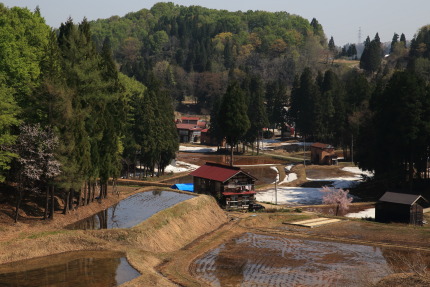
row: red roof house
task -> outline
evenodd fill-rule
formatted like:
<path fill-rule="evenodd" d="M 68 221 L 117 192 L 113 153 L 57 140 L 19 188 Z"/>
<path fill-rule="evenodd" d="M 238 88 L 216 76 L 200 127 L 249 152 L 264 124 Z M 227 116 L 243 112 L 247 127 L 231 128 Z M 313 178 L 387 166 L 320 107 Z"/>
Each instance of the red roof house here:
<path fill-rule="evenodd" d="M 196 142 L 200 142 L 201 135 L 201 131 L 206 128 L 206 123 L 205 121 L 201 121 L 200 118 L 196 117 L 182 117 L 181 119 L 176 121 L 176 126 L 179 136 L 179 140 L 181 143 Z"/>
<path fill-rule="evenodd" d="M 255 203 L 255 193 L 254 186 L 257 179 L 253 176 L 237 167 L 216 163 L 207 162 L 207 163 L 189 174 L 193 176 L 194 192 L 208 194 L 214 196 L 220 203 L 228 209 L 239 208 L 248 208 L 249 205 Z"/>

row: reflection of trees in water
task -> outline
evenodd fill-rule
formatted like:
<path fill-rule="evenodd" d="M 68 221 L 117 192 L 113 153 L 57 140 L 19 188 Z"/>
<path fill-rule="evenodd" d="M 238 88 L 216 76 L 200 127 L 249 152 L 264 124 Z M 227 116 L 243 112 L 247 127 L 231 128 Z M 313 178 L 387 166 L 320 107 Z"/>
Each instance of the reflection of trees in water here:
<path fill-rule="evenodd" d="M 214 274 L 218 279 L 221 286 L 240 286 L 244 279 L 244 273 L 247 261 L 248 260 L 239 254 L 236 249 L 237 244 L 234 239 L 225 243 L 225 248 L 222 248 L 219 254 L 215 258 L 215 268 Z"/>
<path fill-rule="evenodd" d="M 161 196 L 162 192 L 162 190 L 153 190 L 152 193 L 154 196 Z"/>
<path fill-rule="evenodd" d="M 29 269 L 35 265 L 29 267 L 28 271 L 0 274 L 0 286 L 40 287 L 49 286 L 73 287 L 80 286 L 96 287 L 101 286 L 117 286 L 116 274 L 122 258 L 117 257 L 113 258 L 83 258 L 71 260 L 62 264 L 55 265 L 42 268 Z M 67 255 L 62 254 L 63 257 L 67 259 Z"/>
<path fill-rule="evenodd" d="M 108 227 L 108 210 L 106 209 L 98 213 L 97 214 L 98 219 L 99 223 L 99 229 L 107 229 Z"/>
<path fill-rule="evenodd" d="M 116 217 L 115 213 L 118 206 L 116 203 L 111 209 L 112 213 L 110 220 L 111 218 L 111 224 L 110 228 L 120 228 L 120 223 L 118 219 Z M 107 220 L 106 222 L 106 229 L 107 227 Z M 107 212 L 106 214 L 106 219 L 107 217 Z"/>

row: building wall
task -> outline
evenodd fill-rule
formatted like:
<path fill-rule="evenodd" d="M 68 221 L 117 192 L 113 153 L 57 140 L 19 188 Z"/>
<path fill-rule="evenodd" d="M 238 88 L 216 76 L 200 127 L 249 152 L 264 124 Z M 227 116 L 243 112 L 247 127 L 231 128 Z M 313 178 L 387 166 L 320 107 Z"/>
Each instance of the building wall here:
<path fill-rule="evenodd" d="M 412 206 L 405 204 L 400 204 L 385 202 L 378 202 L 375 207 L 375 221 L 387 223 L 392 222 L 421 225 L 423 218 L 423 209 L 418 203 Z"/>

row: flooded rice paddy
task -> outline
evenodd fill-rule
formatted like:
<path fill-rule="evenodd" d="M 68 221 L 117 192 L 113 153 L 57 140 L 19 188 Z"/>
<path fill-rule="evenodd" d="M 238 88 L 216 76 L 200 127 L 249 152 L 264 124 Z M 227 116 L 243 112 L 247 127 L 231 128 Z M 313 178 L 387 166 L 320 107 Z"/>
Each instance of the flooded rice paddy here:
<path fill-rule="evenodd" d="M 0 265 L 0 286 L 7 287 L 93 287 L 104 287 L 117 286 L 140 276 L 140 273 L 133 268 L 127 261 L 123 253 L 100 251 L 94 252 L 82 251 L 80 252 L 72 252 L 7 264 Z"/>
<path fill-rule="evenodd" d="M 191 269 L 195 276 L 213 286 L 352 286 L 366 286 L 367 283 L 374 282 L 390 274 L 397 267 L 393 265 L 397 261 L 392 259 L 396 253 L 392 250 L 382 249 L 378 247 L 322 241 L 298 239 L 250 233 L 246 233 L 212 250 L 193 262 Z"/>
<path fill-rule="evenodd" d="M 169 191 L 150 191 L 135 194 L 119 202 L 119 203 L 92 216 L 65 227 L 69 229 L 101 229 L 124 228 L 129 228 L 134 226 L 145 220 L 156 213 L 183 201 L 194 197 L 194 195 L 180 193 Z"/>

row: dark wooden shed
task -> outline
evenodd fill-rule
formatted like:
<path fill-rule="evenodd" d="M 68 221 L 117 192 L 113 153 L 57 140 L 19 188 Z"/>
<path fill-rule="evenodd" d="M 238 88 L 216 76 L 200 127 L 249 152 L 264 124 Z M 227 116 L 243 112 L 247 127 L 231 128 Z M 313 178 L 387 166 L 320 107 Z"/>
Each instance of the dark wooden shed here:
<path fill-rule="evenodd" d="M 247 208 L 255 202 L 255 193 L 254 186 L 257 179 L 253 176 L 237 167 L 216 163 L 208 162 L 191 173 L 189 174 L 193 176 L 194 190 L 196 193 L 200 193 L 212 195 L 218 200 L 220 204 L 224 206 L 228 209 L 241 208 Z"/>
<path fill-rule="evenodd" d="M 423 212 L 424 208 L 428 206 L 429 202 L 425 198 L 420 195 L 402 193 L 392 192 L 386 192 L 379 200 L 376 204 L 375 217 L 376 222 L 395 222 L 411 224 L 416 225 L 423 225 Z"/>

